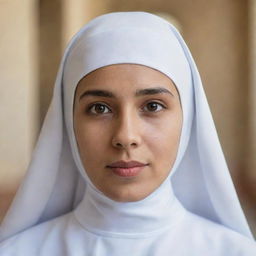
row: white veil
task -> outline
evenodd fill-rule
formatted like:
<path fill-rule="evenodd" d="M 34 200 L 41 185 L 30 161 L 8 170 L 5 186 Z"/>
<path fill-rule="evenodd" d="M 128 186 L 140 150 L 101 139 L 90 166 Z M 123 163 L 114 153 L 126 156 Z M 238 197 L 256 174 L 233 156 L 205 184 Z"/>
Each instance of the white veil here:
<path fill-rule="evenodd" d="M 221 148 L 202 85 L 199 73 L 188 48 L 177 30 L 165 20 L 151 14 L 142 12 L 127 12 L 106 14 L 95 19 L 85 26 L 76 34 L 67 47 L 61 62 L 55 84 L 53 98 L 46 117 L 25 178 L 16 195 L 13 202 L 0 227 L 0 241 L 16 234 L 28 228 L 73 210 L 82 198 L 86 184 L 79 170 L 79 159 L 73 159 L 77 154 L 74 150 L 74 140 L 72 122 L 66 123 L 71 118 L 72 102 L 71 96 L 74 92 L 74 87 L 83 76 L 102 66 L 119 63 L 132 63 L 143 64 L 159 70 L 169 76 L 177 85 L 191 83 L 190 88 L 183 88 L 181 96 L 187 117 L 188 123 L 183 125 L 183 133 L 191 135 L 182 139 L 183 143 L 181 157 L 177 162 L 176 170 L 171 175 L 171 180 L 175 194 L 184 207 L 194 213 L 236 231 L 245 236 L 253 238 L 237 197 Z M 167 46 L 175 51 L 165 54 L 164 61 L 155 59 Z M 176 73 L 180 65 L 190 72 L 189 82 L 182 72 Z M 133 50 L 134 54 L 123 55 L 121 50 L 126 47 Z M 69 59 L 76 60 L 75 69 L 70 70 Z M 194 94 L 193 102 L 184 103 L 189 99 L 188 94 Z M 86 53 L 86 61 L 80 57 L 81 50 Z M 63 88 L 65 84 L 73 84 L 73 88 Z M 175 55 L 175 62 L 169 59 L 171 55 Z M 115 45 L 114 54 L 108 55 Z M 141 29 L 141 35 L 136 34 L 137 29 Z M 144 49 L 149 49 L 146 59 Z M 183 55 L 181 63 L 176 63 Z M 135 40 L 126 41 L 127 37 Z M 143 50 L 144 58 L 140 57 Z M 70 99 L 65 100 L 68 95 Z"/>

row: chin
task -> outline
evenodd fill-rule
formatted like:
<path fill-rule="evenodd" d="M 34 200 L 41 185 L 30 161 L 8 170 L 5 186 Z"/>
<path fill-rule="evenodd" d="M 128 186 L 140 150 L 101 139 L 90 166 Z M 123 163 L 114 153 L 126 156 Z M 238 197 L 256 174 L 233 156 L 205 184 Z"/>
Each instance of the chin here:
<path fill-rule="evenodd" d="M 113 189 L 110 191 L 102 191 L 106 196 L 115 201 L 120 202 L 134 202 L 142 200 L 152 193 L 150 192 L 146 193 L 146 191 L 140 188 L 140 191 L 137 190 L 133 188 L 120 188 L 122 189 L 113 190 Z"/>

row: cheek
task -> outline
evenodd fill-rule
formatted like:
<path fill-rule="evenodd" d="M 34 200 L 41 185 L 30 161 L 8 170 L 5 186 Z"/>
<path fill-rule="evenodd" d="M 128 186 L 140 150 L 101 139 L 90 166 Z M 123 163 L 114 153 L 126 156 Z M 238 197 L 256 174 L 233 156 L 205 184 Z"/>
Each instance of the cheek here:
<path fill-rule="evenodd" d="M 164 160 L 165 158 L 170 160 L 170 157 L 175 157 L 177 152 L 180 138 L 182 123 L 182 121 L 179 115 L 174 115 L 176 116 L 170 116 L 161 120 L 153 125 L 149 125 L 147 126 L 145 134 L 147 134 L 147 137 L 145 139 L 154 156 L 156 156 Z"/>
<path fill-rule="evenodd" d="M 82 158 L 87 159 L 92 159 L 97 155 L 96 153 L 104 150 L 104 146 L 109 139 L 107 135 L 106 129 L 107 128 L 102 125 L 88 124 L 88 122 L 85 124 L 79 124 L 76 129 L 76 133 L 77 141 L 80 153 Z"/>

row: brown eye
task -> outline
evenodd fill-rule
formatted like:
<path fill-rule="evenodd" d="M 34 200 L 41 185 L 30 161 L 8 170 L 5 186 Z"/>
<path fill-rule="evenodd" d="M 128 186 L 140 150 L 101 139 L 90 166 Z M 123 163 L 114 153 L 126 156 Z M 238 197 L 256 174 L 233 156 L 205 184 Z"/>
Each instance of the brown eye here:
<path fill-rule="evenodd" d="M 149 104 L 148 102 L 144 108 L 146 111 L 153 112 L 157 112 L 163 109 L 164 108 L 165 108 L 163 105 L 157 102 L 149 102 Z"/>
<path fill-rule="evenodd" d="M 109 108 L 106 105 L 97 103 L 98 104 L 93 104 L 93 105 L 89 107 L 89 112 L 93 113 L 94 114 L 104 114 L 110 112 L 111 112 Z"/>

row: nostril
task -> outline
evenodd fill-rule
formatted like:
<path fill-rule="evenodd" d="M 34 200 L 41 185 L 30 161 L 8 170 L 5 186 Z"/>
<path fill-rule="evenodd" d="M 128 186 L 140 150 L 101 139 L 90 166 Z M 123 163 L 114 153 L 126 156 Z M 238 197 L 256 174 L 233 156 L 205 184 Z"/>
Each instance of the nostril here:
<path fill-rule="evenodd" d="M 137 143 L 135 142 L 126 144 L 117 142 L 116 144 L 115 142 L 115 146 L 120 148 L 124 148 L 124 149 L 129 147 L 133 147 L 137 146 Z"/>
<path fill-rule="evenodd" d="M 122 144 L 120 143 L 116 143 L 116 146 L 121 147 L 122 147 Z"/>

